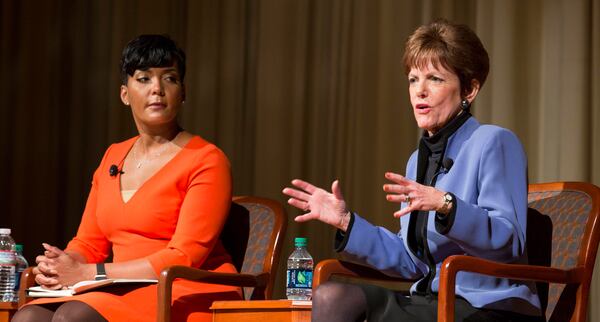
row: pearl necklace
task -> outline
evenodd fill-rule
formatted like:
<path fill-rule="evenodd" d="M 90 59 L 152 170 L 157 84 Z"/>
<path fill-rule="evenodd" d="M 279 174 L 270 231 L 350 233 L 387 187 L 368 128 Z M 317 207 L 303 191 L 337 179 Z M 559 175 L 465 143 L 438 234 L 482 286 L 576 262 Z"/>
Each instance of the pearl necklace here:
<path fill-rule="evenodd" d="M 140 168 L 145 164 L 150 162 L 158 158 L 159 157 L 170 148 L 172 143 L 178 136 L 180 132 L 178 132 L 176 136 L 171 140 L 170 140 L 166 143 L 163 144 L 161 148 L 157 152 L 150 155 L 150 157 L 147 157 L 141 160 L 138 159 L 136 151 L 137 144 L 139 140 L 135 143 L 136 145 L 132 150 L 134 162 L 136 162 L 136 168 Z"/>

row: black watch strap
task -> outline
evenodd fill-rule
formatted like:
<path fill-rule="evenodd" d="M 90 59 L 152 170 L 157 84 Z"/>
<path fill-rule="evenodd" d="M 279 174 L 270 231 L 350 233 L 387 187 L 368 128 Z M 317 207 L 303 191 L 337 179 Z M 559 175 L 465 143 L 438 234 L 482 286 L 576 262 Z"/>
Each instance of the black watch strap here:
<path fill-rule="evenodd" d="M 107 277 L 105 269 L 105 264 L 103 263 L 97 263 L 96 266 L 96 274 L 94 278 L 96 280 L 100 280 L 107 279 Z"/>

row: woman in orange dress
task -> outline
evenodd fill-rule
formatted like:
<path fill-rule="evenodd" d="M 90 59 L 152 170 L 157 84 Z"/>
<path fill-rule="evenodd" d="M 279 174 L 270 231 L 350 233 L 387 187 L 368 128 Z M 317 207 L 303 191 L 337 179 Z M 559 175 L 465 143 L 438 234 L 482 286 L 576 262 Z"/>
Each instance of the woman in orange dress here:
<path fill-rule="evenodd" d="M 185 74 L 185 55 L 168 36 L 144 35 L 131 41 L 124 49 L 121 62 L 122 83 L 120 97 L 124 104 L 130 107 L 139 135 L 109 147 L 93 177 L 91 190 L 78 232 L 64 250 L 44 243 L 45 253 L 36 258 L 36 282 L 46 288 L 59 289 L 81 281 L 99 278 L 123 278 L 156 279 L 165 266 L 184 265 L 220 272 L 236 272 L 235 268 L 218 237 L 227 217 L 231 198 L 231 175 L 228 159 L 216 146 L 181 129 L 177 122 L 177 115 L 185 98 L 184 78 Z M 34 300 L 17 312 L 12 321 L 151 321 L 156 319 L 157 301 L 157 285 L 151 284 L 142 286 L 110 287 L 70 297 Z M 213 300 L 241 299 L 240 288 L 177 280 L 173 287 L 173 321 L 211 321 L 209 307 Z M 113 256 L 112 263 L 104 263 L 111 252 Z"/>

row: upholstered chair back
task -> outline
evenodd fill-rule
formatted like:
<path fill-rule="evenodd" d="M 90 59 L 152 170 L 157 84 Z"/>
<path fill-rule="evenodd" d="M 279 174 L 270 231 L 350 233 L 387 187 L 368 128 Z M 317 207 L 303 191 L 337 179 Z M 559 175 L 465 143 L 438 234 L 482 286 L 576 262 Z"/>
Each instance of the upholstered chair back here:
<path fill-rule="evenodd" d="M 538 288 L 548 321 L 569 321 L 574 312 L 579 306 L 583 306 L 587 309 L 590 283 L 596 255 L 600 233 L 598 223 L 600 197 L 598 193 L 598 188 L 590 184 L 580 183 L 558 183 L 554 184 L 534 184 L 529 186 L 528 203 L 530 208 L 528 222 L 528 250 L 531 264 L 542 265 L 567 270 L 579 267 L 573 274 L 583 274 L 583 280 L 588 282 L 580 285 L 562 284 L 549 284 L 538 283 Z"/>

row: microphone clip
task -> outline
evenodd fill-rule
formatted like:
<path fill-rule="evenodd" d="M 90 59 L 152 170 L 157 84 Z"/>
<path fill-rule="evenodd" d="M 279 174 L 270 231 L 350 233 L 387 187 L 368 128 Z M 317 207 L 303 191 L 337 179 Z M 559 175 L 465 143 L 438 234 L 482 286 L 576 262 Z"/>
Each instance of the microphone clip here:
<path fill-rule="evenodd" d="M 433 186 L 432 185 L 437 176 L 443 173 L 446 174 L 449 172 L 452 167 L 454 162 L 453 159 L 449 158 L 444 158 L 441 163 L 440 169 L 433 175 L 429 183 L 429 186 Z"/>
<path fill-rule="evenodd" d="M 124 172 L 123 171 L 119 169 L 117 165 L 114 164 L 110 166 L 109 170 L 109 174 L 111 177 L 115 177 L 119 174 L 124 174 Z"/>

